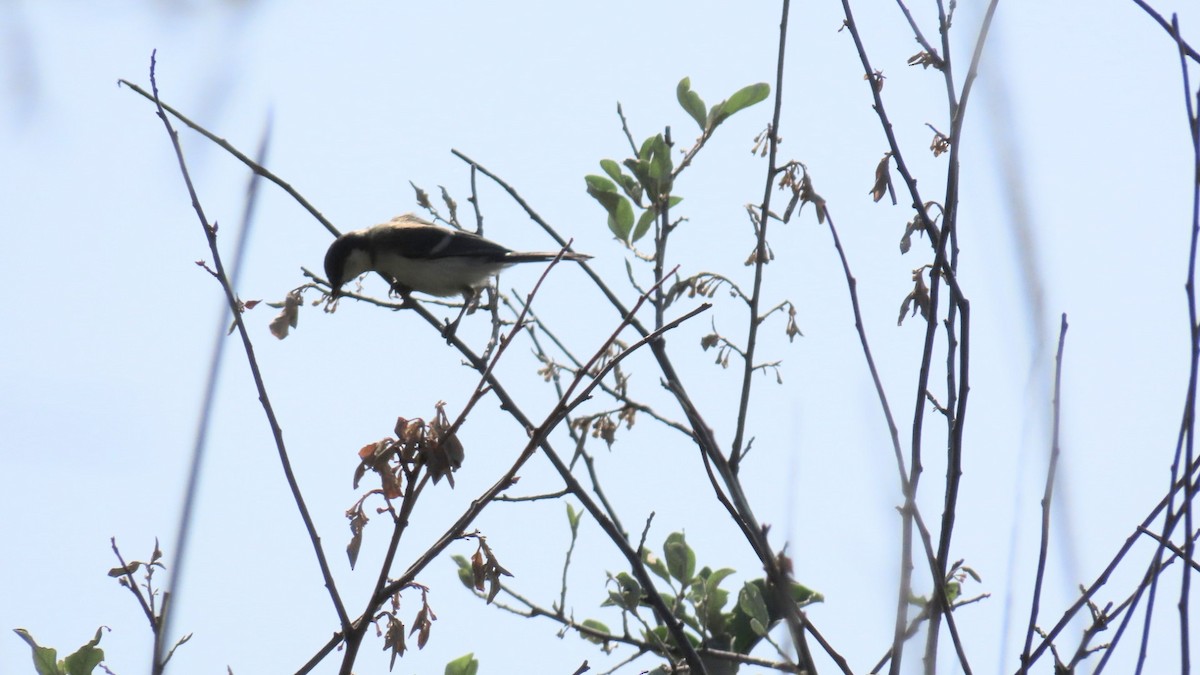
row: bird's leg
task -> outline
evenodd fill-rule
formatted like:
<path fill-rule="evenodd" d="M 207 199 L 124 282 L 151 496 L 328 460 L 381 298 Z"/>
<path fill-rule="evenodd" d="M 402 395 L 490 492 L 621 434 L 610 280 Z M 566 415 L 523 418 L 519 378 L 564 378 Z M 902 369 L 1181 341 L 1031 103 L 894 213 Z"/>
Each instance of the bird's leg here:
<path fill-rule="evenodd" d="M 449 344 L 455 334 L 458 326 L 464 316 L 469 310 L 473 308 L 479 292 L 474 289 L 464 289 L 463 294 L 463 306 L 455 320 L 442 329 L 442 334 Z"/>

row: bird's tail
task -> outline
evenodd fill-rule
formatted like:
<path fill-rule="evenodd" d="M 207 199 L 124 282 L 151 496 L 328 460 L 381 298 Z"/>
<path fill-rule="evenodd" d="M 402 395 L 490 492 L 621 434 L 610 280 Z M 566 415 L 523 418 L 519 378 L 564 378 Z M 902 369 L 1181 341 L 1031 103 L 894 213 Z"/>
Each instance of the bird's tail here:
<path fill-rule="evenodd" d="M 560 254 L 557 252 L 512 252 L 505 256 L 504 262 L 508 263 L 543 262 L 555 259 Z M 565 260 L 571 260 L 581 262 L 590 260 L 593 256 L 574 252 L 564 252 L 561 257 Z"/>

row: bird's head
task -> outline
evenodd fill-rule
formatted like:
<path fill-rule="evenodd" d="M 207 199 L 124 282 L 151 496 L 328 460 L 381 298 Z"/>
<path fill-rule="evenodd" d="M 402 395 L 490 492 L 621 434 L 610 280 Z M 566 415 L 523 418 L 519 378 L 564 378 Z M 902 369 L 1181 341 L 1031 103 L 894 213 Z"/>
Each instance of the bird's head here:
<path fill-rule="evenodd" d="M 341 288 L 345 283 L 371 269 L 371 257 L 367 249 L 366 237 L 359 231 L 343 234 L 331 244 L 325 256 L 324 265 L 326 277 L 332 290 L 332 298 L 340 296 Z"/>

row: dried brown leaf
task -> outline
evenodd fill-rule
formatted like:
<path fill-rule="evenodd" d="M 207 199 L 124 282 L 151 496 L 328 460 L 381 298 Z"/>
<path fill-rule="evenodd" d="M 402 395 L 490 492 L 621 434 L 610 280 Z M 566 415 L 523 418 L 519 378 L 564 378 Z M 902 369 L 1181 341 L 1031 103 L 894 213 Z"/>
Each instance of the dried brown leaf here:
<path fill-rule="evenodd" d="M 392 652 L 391 659 L 390 668 L 394 666 L 396 658 L 403 655 L 407 649 L 405 637 L 405 628 L 402 622 L 390 614 L 388 616 L 388 626 L 383 648 Z"/>
<path fill-rule="evenodd" d="M 347 546 L 347 553 L 351 568 L 354 569 L 361 546 L 363 537 L 363 531 L 369 519 L 363 510 L 360 502 L 354 509 L 348 510 L 346 514 L 350 521 L 350 527 L 352 536 Z"/>
<path fill-rule="evenodd" d="M 290 329 L 296 328 L 298 324 L 298 313 L 303 301 L 299 291 L 293 290 L 285 297 L 281 311 L 269 324 L 269 329 L 273 336 L 281 340 L 288 336 Z"/>
<path fill-rule="evenodd" d="M 886 152 L 878 164 L 875 171 L 875 181 L 870 191 L 871 196 L 875 202 L 879 202 L 888 192 L 891 183 L 890 176 L 890 164 L 891 152 Z"/>
<path fill-rule="evenodd" d="M 928 319 L 928 313 L 930 301 L 929 292 L 924 280 L 923 268 L 918 268 L 913 274 L 914 288 L 903 301 L 897 325 L 901 325 L 911 309 L 913 317 L 919 310 L 923 318 Z"/>
<path fill-rule="evenodd" d="M 410 180 L 410 184 L 413 188 L 415 192 L 418 205 L 422 208 L 427 209 L 431 209 L 432 207 L 428 194 L 422 189 L 417 186 Z"/>

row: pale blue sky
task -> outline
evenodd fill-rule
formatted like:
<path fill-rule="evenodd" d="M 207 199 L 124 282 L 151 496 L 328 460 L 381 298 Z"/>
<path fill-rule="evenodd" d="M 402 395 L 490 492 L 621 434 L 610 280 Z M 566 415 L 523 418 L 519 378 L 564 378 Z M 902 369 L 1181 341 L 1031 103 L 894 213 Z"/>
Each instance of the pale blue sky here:
<path fill-rule="evenodd" d="M 469 172 L 449 151 L 455 147 L 499 173 L 620 287 L 626 257 L 582 183 L 600 159 L 628 153 L 614 108 L 620 100 L 638 139 L 669 125 L 682 145 L 696 128 L 675 102 L 674 86 L 684 75 L 710 104 L 748 83 L 773 80 L 779 10 L 775 3 L 559 3 L 139 3 L 5 3 L 4 105 L 0 107 L 0 262 L 14 284 L 0 341 L 0 577 L 0 629 L 23 627 L 64 653 L 110 625 L 102 643 L 114 672 L 136 673 L 148 663 L 149 631 L 132 598 L 107 577 L 114 535 L 127 556 L 144 560 L 158 536 L 171 565 L 178 503 L 222 294 L 193 260 L 210 258 L 161 126 L 147 101 L 115 83 L 119 77 L 146 84 L 150 53 L 157 48 L 162 98 L 249 153 L 271 119 L 270 166 L 345 231 L 416 209 L 409 183 L 450 189 L 466 213 Z M 963 610 L 958 621 L 980 674 L 1015 671 L 1014 645 L 1027 617 L 1048 433 L 1050 359 L 1061 311 L 1070 315 L 1064 390 L 1062 497 L 1052 561 L 1042 616 L 1055 616 L 1091 580 L 1163 493 L 1182 406 L 1188 351 L 1184 292 L 1192 178 L 1177 55 L 1167 35 L 1131 2 L 1041 3 L 1001 2 L 963 142 L 962 283 L 972 302 L 973 383 L 956 553 L 982 574 L 991 599 Z M 870 669 L 891 642 L 899 493 L 889 441 L 855 336 L 844 283 L 827 231 L 808 212 L 773 232 L 767 293 L 795 301 L 804 338 L 788 345 L 780 326 L 768 326 L 762 357 L 783 360 L 783 386 L 763 377 L 755 386 L 754 451 L 743 470 L 762 521 L 791 536 L 797 579 L 827 595 L 810 616 L 858 672 Z M 287 488 L 240 349 L 227 351 L 177 627 L 196 636 L 175 655 L 177 672 L 294 672 L 337 627 Z M 343 552 L 356 449 L 391 432 L 396 416 L 428 416 L 439 399 L 457 411 L 475 380 L 431 329 L 412 317 L 345 302 L 333 316 L 306 306 L 297 331 L 283 343 L 269 337 L 267 307 L 246 315 L 297 472 L 351 611 L 358 613 L 383 547 L 383 519 L 371 524 L 358 572 L 349 571 Z M 923 331 L 916 320 L 894 325 L 913 268 L 928 261 L 922 242 L 903 258 L 896 247 L 909 210 L 869 201 L 874 166 L 886 148 L 837 2 L 793 4 L 781 153 L 806 163 L 838 223 L 855 274 L 876 356 L 905 440 Z M 644 421 L 597 458 L 628 527 L 656 512 L 651 543 L 684 529 L 703 563 L 755 577 L 757 565 L 706 490 L 692 449 Z M 717 268 L 744 279 L 751 242 L 743 205 L 761 199 L 764 164 L 748 150 L 770 115 L 763 104 L 730 120 L 676 187 L 687 219 L 671 255 L 688 272 Z M 428 647 L 399 661 L 396 673 L 439 673 L 445 661 L 474 650 L 486 672 L 570 672 L 586 658 L 598 669 L 614 663 L 578 639 L 555 640 L 553 624 L 524 621 L 484 608 L 459 586 L 448 558 L 422 576 L 438 618 Z M 945 159 L 930 156 L 928 122 L 948 130 L 941 76 L 903 63 L 917 50 L 894 3 L 855 5 L 896 131 L 929 199 L 939 198 Z M 321 263 L 329 235 L 277 188 L 263 189 L 239 294 L 277 301 Z M 568 534 L 561 503 L 493 506 L 478 524 L 521 590 L 550 603 Z M 463 432 L 468 458 L 453 493 L 441 486 L 424 497 L 402 566 L 512 461 L 522 433 L 486 400 Z M 241 212 L 247 172 L 219 148 L 184 130 L 183 143 L 203 204 L 229 246 Z M 668 339 L 722 443 L 731 439 L 737 372 L 718 368 L 696 345 L 711 323 L 706 316 Z M 618 319 L 565 265 L 539 301 L 540 313 L 585 350 Z M 617 553 L 586 523 L 567 602 L 578 618 L 601 617 L 604 572 L 622 570 Z M 544 249 L 551 244 L 504 193 L 480 178 L 487 235 L 515 248 Z M 1044 310 L 1036 315 L 1014 247 L 1013 197 L 1002 176 L 1007 151 L 1028 212 Z M 522 346 L 504 372 L 537 415 L 553 402 Z M 1154 672 L 1174 667 L 1174 590 L 1163 596 Z M 960 82 L 982 4 L 962 1 L 956 23 Z M 939 509 L 942 466 L 931 433 L 922 506 L 930 519 Z M 0 672 L 30 672 L 28 647 L 9 632 L 0 634 Z M 634 385 L 675 418 L 648 358 L 633 360 Z M 558 480 L 538 457 L 522 473 L 521 493 L 558 490 Z M 1103 600 L 1123 600 L 1152 549 L 1142 544 L 1137 564 L 1115 578 Z M 738 307 L 721 293 L 710 316 L 733 335 L 744 331 Z M 1194 3 L 1155 2 L 1198 43 Z M 383 672 L 380 643 L 369 636 L 358 672 Z M 1010 579 L 1017 589 L 1010 644 L 1000 644 Z M 504 288 L 528 289 L 537 271 L 518 268 L 502 275 Z M 911 3 L 928 36 L 935 33 L 930 2 Z M 482 316 L 465 333 L 482 340 Z M 1113 665 L 1126 672 L 1130 643 Z"/>

